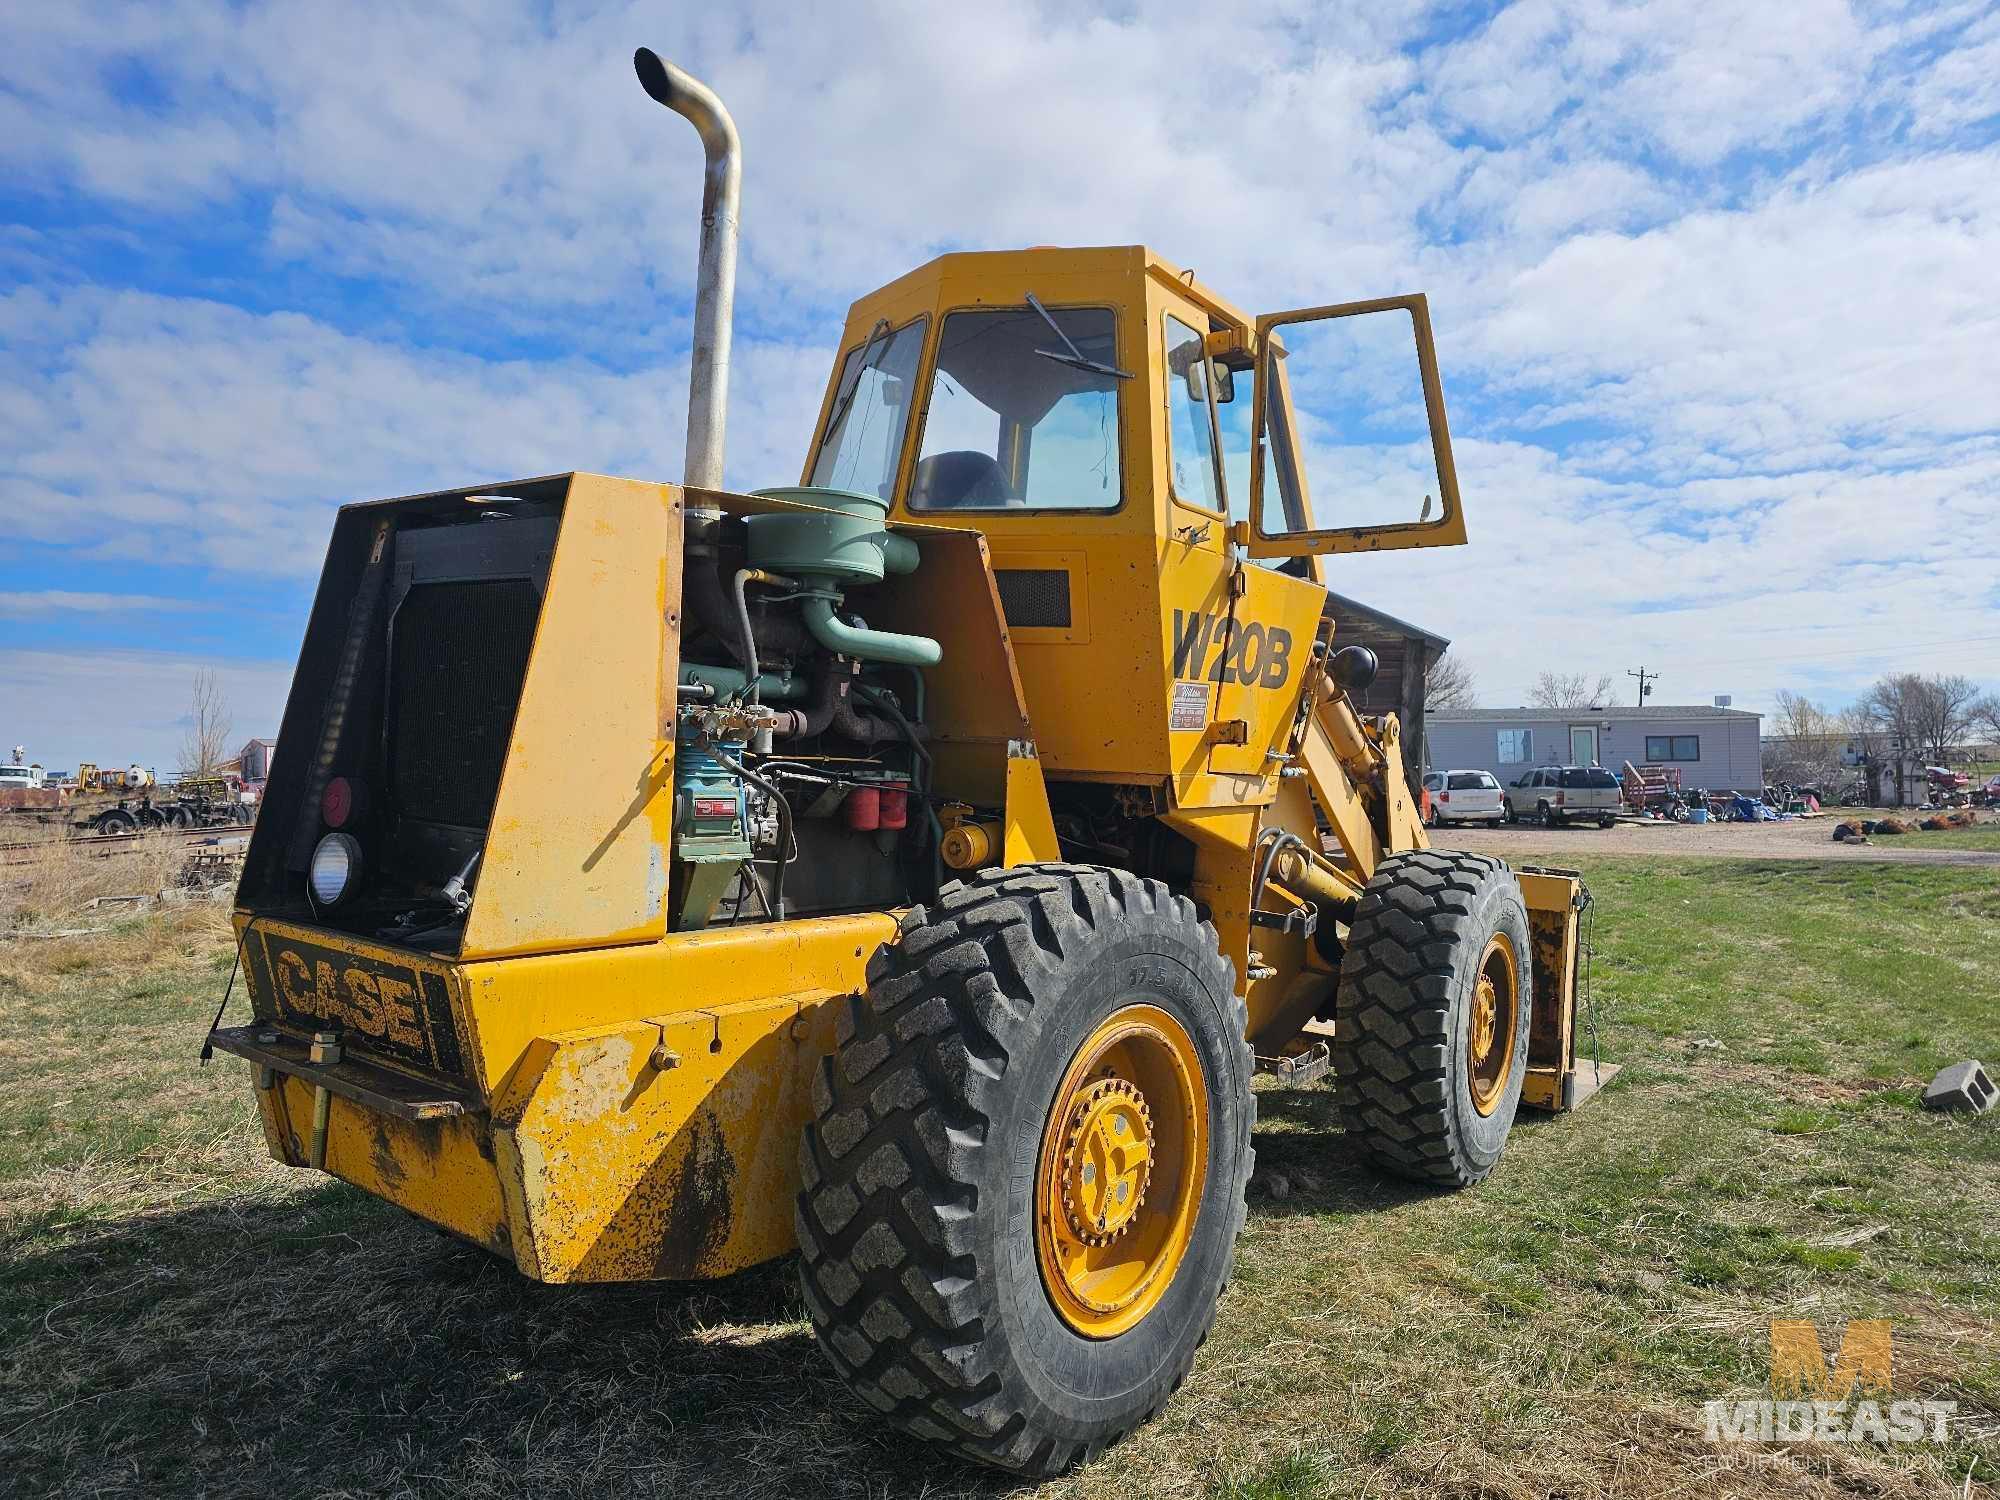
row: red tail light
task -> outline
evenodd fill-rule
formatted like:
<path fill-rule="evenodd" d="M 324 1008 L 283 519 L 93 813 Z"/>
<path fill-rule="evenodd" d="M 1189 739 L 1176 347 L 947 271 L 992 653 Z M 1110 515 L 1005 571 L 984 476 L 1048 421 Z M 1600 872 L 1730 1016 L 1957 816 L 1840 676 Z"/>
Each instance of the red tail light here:
<path fill-rule="evenodd" d="M 343 776 L 336 776 L 329 780 L 323 790 L 320 809 L 323 821 L 327 827 L 337 830 L 345 827 L 359 815 L 363 798 L 360 784 Z"/>

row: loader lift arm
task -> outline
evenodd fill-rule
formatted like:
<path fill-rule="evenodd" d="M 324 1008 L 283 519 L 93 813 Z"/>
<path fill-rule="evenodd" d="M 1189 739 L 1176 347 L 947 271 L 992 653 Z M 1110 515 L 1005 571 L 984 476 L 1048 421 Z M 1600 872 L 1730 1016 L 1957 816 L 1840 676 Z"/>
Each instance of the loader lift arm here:
<path fill-rule="evenodd" d="M 1431 848 L 1427 833 L 1409 794 L 1398 721 L 1393 714 L 1366 721 L 1331 676 L 1318 673 L 1307 697 L 1294 755 L 1342 856 L 1338 864 L 1295 849 L 1287 849 L 1276 864 L 1275 879 L 1299 896 L 1336 909 L 1357 901 L 1390 856 Z M 1617 1066 L 1577 1057 L 1579 980 L 1588 957 L 1581 919 L 1591 900 L 1578 871 L 1526 866 L 1514 874 L 1527 909 L 1530 937 L 1532 1009 L 1522 1103 L 1549 1111 L 1573 1110 L 1616 1074 Z"/>

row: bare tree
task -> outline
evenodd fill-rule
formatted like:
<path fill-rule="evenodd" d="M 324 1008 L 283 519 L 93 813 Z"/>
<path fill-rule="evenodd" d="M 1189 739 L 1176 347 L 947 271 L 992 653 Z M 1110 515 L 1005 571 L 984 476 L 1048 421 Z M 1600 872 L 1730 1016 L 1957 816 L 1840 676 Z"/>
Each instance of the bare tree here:
<path fill-rule="evenodd" d="M 1425 704 L 1430 709 L 1463 709 L 1476 707 L 1477 687 L 1473 671 L 1463 659 L 1447 653 L 1435 659 L 1425 675 Z"/>
<path fill-rule="evenodd" d="M 1981 696 L 1975 683 L 1962 675 L 1891 674 L 1877 681 L 1863 696 L 1858 707 L 1873 727 L 1891 738 L 1891 749 L 1922 757 L 1942 765 L 1972 727 L 1975 706 Z"/>
<path fill-rule="evenodd" d="M 1798 783 L 1822 783 L 1836 778 L 1842 766 L 1842 755 L 1850 737 L 1842 718 L 1801 694 L 1782 689 L 1775 696 L 1771 731 L 1765 741 L 1768 776 Z"/>
<path fill-rule="evenodd" d="M 228 763 L 232 721 L 220 681 L 212 670 L 204 668 L 197 672 L 194 679 L 186 730 L 179 753 L 179 769 L 182 777 L 204 777 L 219 774 Z"/>
<path fill-rule="evenodd" d="M 1608 674 L 1600 675 L 1593 684 L 1586 673 L 1556 673 L 1545 671 L 1538 675 L 1530 694 L 1530 703 L 1539 707 L 1562 710 L 1603 707 L 1611 695 L 1613 678 Z"/>
<path fill-rule="evenodd" d="M 1986 740 L 1991 747 L 2000 750 L 2000 694 L 1989 693 L 1982 696 L 1971 705 L 1968 710 L 1971 731 Z"/>

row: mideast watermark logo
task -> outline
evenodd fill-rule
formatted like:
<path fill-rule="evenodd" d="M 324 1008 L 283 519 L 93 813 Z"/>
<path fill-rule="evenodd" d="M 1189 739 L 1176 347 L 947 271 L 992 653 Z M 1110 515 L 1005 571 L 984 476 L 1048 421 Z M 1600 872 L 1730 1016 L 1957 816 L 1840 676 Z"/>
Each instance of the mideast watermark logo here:
<path fill-rule="evenodd" d="M 1817 1326 L 1812 1320 L 1771 1320 L 1769 1327 L 1771 1351 L 1771 1398 L 1709 1401 L 1703 1409 L 1709 1441 L 1863 1441 L 1885 1443 L 1944 1440 L 1946 1421 L 1956 1413 L 1956 1403 L 1895 1398 L 1893 1389 L 1891 1324 L 1885 1320 L 1851 1320 L 1846 1326 L 1833 1367 L 1828 1369 Z"/>

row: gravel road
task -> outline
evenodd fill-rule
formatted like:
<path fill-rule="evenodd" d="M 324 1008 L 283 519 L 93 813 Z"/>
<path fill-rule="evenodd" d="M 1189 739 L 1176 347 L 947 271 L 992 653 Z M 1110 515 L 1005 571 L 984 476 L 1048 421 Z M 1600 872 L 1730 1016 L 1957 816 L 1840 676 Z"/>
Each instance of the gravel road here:
<path fill-rule="evenodd" d="M 1622 821 L 1607 830 L 1591 826 L 1546 830 L 1536 826 L 1450 827 L 1431 831 L 1433 845 L 1497 854 L 1510 859 L 1563 859 L 1588 854 L 1696 856 L 1749 859 L 1876 860 L 1894 862 L 1951 864 L 2000 867 L 2000 851 L 1929 846 L 1920 848 L 1898 847 L 1895 837 L 1879 837 L 1864 845 L 1832 842 L 1832 830 L 1842 816 L 1882 817 L 1880 810 L 1846 810 L 1842 813 L 1778 823 L 1711 823 L 1704 825 Z"/>

